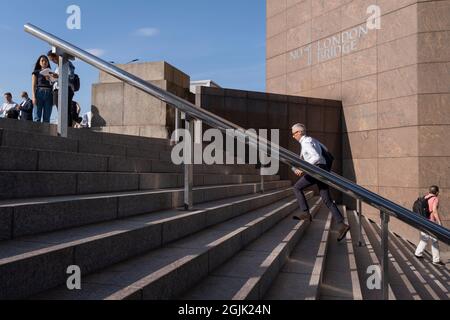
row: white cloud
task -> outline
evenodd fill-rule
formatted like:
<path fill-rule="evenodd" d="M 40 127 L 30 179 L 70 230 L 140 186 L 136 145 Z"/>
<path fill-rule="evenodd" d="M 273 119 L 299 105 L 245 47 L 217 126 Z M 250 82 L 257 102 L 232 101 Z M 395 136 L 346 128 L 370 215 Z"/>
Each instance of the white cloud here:
<path fill-rule="evenodd" d="M 95 49 L 87 49 L 86 51 L 98 57 L 99 57 L 103 56 L 106 52 L 105 50 L 97 48 L 93 48 Z"/>
<path fill-rule="evenodd" d="M 148 37 L 152 37 L 158 35 L 160 31 L 158 30 L 160 29 L 149 27 L 145 27 L 147 28 L 141 28 L 137 30 L 136 30 L 134 34 L 137 36 Z"/>

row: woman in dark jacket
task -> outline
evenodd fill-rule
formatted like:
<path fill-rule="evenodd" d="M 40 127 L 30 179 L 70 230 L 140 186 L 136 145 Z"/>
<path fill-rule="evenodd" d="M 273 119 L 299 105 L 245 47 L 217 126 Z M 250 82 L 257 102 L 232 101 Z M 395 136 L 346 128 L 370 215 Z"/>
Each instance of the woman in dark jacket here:
<path fill-rule="evenodd" d="M 48 57 L 42 54 L 36 62 L 34 70 L 32 74 L 32 100 L 36 110 L 34 121 L 38 122 L 42 121 L 48 123 L 50 122 L 51 115 L 53 107 L 53 98 L 52 85 L 50 79 L 52 74 L 50 70 L 49 71 L 50 65 Z"/>

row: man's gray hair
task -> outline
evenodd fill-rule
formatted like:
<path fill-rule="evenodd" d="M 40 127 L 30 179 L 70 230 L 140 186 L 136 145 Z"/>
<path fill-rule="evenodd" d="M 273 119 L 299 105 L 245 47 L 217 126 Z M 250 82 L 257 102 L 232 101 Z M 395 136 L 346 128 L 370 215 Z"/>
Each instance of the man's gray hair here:
<path fill-rule="evenodd" d="M 302 135 L 306 135 L 307 129 L 306 131 L 306 126 L 302 124 L 299 123 L 294 125 L 293 124 L 292 131 L 300 131 Z"/>

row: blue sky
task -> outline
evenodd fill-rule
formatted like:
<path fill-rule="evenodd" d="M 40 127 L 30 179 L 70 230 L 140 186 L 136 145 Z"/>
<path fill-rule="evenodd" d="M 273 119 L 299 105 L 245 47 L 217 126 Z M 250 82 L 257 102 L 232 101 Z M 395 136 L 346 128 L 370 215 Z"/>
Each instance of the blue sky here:
<path fill-rule="evenodd" d="M 2 18 L 0 24 L 0 36 L 2 40 L 0 71 L 0 92 L 11 91 L 17 103 L 22 90 L 31 91 L 31 73 L 37 57 L 50 49 L 47 45 L 24 32 L 23 25 L 28 22 L 36 25 L 84 49 L 95 50 L 101 58 L 118 63 L 125 63 L 137 58 L 143 61 L 166 61 L 190 75 L 192 80 L 212 79 L 224 87 L 260 91 L 265 91 L 265 0 L 192 0 L 129 0 L 125 1 L 87 0 L 37 2 L 29 0 L 0 0 L 2 4 Z M 77 71 L 82 81 L 82 88 L 75 99 L 81 103 L 83 112 L 89 111 L 91 102 L 91 84 L 98 80 L 98 71 L 82 62 L 76 62 Z M 67 7 L 74 4 L 81 8 L 82 30 L 69 30 L 65 25 L 69 16 L 66 12 Z"/>

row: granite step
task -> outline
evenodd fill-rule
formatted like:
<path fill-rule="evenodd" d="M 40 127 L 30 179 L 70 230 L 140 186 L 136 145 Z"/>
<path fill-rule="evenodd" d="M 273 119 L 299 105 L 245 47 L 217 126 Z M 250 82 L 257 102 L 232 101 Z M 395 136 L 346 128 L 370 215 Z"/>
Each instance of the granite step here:
<path fill-rule="evenodd" d="M 171 149 L 170 145 L 156 144 L 150 145 L 145 148 L 143 147 L 109 144 L 96 141 L 77 140 L 53 136 L 36 134 L 31 135 L 26 132 L 10 130 L 0 129 L 0 145 L 4 147 L 9 147 L 27 149 L 77 153 L 126 157 L 132 157 L 156 159 L 166 161 L 170 161 Z"/>
<path fill-rule="evenodd" d="M 440 298 L 437 293 L 424 278 L 422 274 L 416 268 L 413 264 L 412 257 L 407 257 L 404 253 L 400 247 L 403 245 L 399 244 L 395 236 L 391 233 L 389 233 L 389 244 L 391 252 L 393 256 L 399 264 L 414 287 L 420 296 L 424 300 L 439 300 Z M 381 237 L 381 229 L 379 225 L 375 223 L 371 224 Z"/>
<path fill-rule="evenodd" d="M 170 140 L 166 139 L 145 137 L 127 135 L 99 132 L 89 129 L 78 129 L 68 128 L 68 138 L 75 140 L 82 140 L 90 142 L 99 142 L 107 144 L 133 146 L 138 148 L 143 147 L 145 148 L 149 145 L 157 144 L 166 146 L 170 146 Z M 19 131 L 30 134 L 36 135 L 43 135 L 57 137 L 57 126 L 53 124 L 31 122 L 25 121 L 17 121 L 9 119 L 0 119 L 0 129 L 7 130 Z"/>
<path fill-rule="evenodd" d="M 358 274 L 355 255 L 353 249 L 353 241 L 351 231 L 347 234 L 346 239 L 341 242 L 333 241 L 335 239 L 339 236 L 339 230 L 334 220 L 331 226 L 331 240 L 328 245 L 327 255 L 324 270 L 323 280 L 320 289 L 320 295 L 319 300 L 363 300 Z M 347 219 L 347 209 L 344 205 L 340 210 Z"/>
<path fill-rule="evenodd" d="M 331 214 L 328 208 L 322 206 L 312 224 L 306 231 L 303 237 L 294 250 L 271 287 L 263 298 L 266 300 L 316 300 L 319 296 L 320 285 L 323 278 L 323 274 L 330 234 L 331 220 Z"/>
<path fill-rule="evenodd" d="M 141 191 L 171 188 L 180 188 L 184 186 L 184 175 L 172 173 L 127 173 L 105 172 L 58 172 L 36 171 L 0 171 L 0 200 L 32 198 L 37 197 L 42 197 L 89 194 L 114 192 L 135 191 Z M 193 179 L 194 186 L 206 186 L 224 184 L 237 184 L 256 183 L 261 181 L 260 175 L 229 175 L 207 174 L 194 174 Z M 269 182 L 279 180 L 279 176 L 270 176 L 264 178 Z"/>
<path fill-rule="evenodd" d="M 448 285 L 450 285 L 450 273 L 448 269 L 449 268 L 440 268 L 436 266 L 434 266 L 431 262 L 430 267 L 439 277 L 445 281 L 447 281 Z M 415 253 L 417 245 L 414 244 L 408 240 L 404 240 L 409 247 L 411 251 L 411 252 Z M 432 261 L 432 256 L 430 252 L 426 250 L 425 249 L 424 255 L 426 260 L 423 261 L 433 262 Z"/>
<path fill-rule="evenodd" d="M 434 268 L 436 269 L 440 269 L 443 275 L 445 275 L 446 278 L 450 278 L 450 271 L 449 266 L 447 263 L 444 267 L 440 268 L 437 267 L 433 265 Z M 428 261 L 432 261 L 432 255 L 430 251 L 429 250 L 425 250 L 424 253 L 424 255 L 427 260 Z"/>
<path fill-rule="evenodd" d="M 292 220 L 293 214 L 298 214 L 300 210 L 297 210 L 290 215 L 237 254 L 222 266 L 213 272 L 183 297 L 183 299 L 190 300 L 258 300 L 262 299 L 265 293 L 269 288 L 280 270 L 283 266 L 294 248 L 310 224 L 309 220 L 300 222 Z M 322 205 L 320 198 L 315 198 L 310 201 L 311 211 L 314 216 Z"/>
<path fill-rule="evenodd" d="M 99 140 L 95 139 L 88 140 L 84 139 L 78 140 L 70 138 L 64 138 L 57 136 L 34 134 L 31 135 L 27 132 L 8 129 L 0 129 L 0 147 L 27 149 L 45 151 L 50 151 L 110 156 L 132 158 L 141 158 L 152 159 L 171 162 L 172 146 L 168 143 L 151 143 L 151 142 L 136 144 L 113 144 L 109 141 L 104 139 Z"/>
<path fill-rule="evenodd" d="M 271 228 L 297 208 L 297 202 L 291 197 L 247 213 L 166 245 L 159 249 L 112 266 L 88 276 L 84 276 L 82 281 L 83 285 L 81 290 L 70 291 L 63 286 L 40 294 L 33 297 L 38 299 L 81 300 L 89 299 L 98 300 L 112 300 L 133 299 L 160 300 L 173 299 L 180 296 L 254 240 Z"/>
<path fill-rule="evenodd" d="M 393 248 L 389 247 L 389 275 L 388 280 L 390 285 L 396 296 L 397 300 L 423 300 L 419 292 L 418 292 L 406 273 L 393 254 Z M 379 260 L 382 261 L 381 238 L 374 226 L 375 223 L 364 216 L 362 220 L 364 228 Z"/>
<path fill-rule="evenodd" d="M 431 264 L 431 260 L 420 260 L 415 257 L 415 248 L 407 241 L 403 239 L 398 235 L 391 233 L 391 241 L 395 242 L 397 246 L 411 265 L 411 267 L 418 272 L 418 278 L 424 278 L 419 280 L 426 286 L 430 286 L 429 291 L 433 290 L 437 296 L 432 298 L 436 299 L 446 300 L 450 299 L 450 285 L 449 278 L 444 275 L 441 268 L 438 268 Z"/>
<path fill-rule="evenodd" d="M 103 155 L 95 155 L 83 153 L 51 151 L 47 150 L 41 150 L 30 148 L 8 147 L 0 147 L 0 171 L 41 171 L 84 172 L 101 172 L 166 173 L 183 173 L 184 166 L 175 165 L 170 161 L 164 161 L 145 158 L 123 157 Z M 194 173 L 222 174 L 236 174 L 255 175 L 259 174 L 259 170 L 253 165 L 194 165 Z"/>
<path fill-rule="evenodd" d="M 376 265 L 380 269 L 381 263 L 370 241 L 364 228 L 361 228 L 361 247 L 357 241 L 353 241 L 353 251 L 354 251 L 360 286 L 362 294 L 363 300 L 383 300 L 382 291 L 379 289 L 370 289 L 367 284 L 370 276 L 373 276 L 373 271 L 367 272 Z M 353 239 L 359 239 L 359 217 L 356 211 L 352 210 L 353 211 L 347 211 L 347 217 L 351 228 L 350 232 Z M 389 285 L 389 300 L 395 300 L 397 299 L 392 289 L 392 285 Z"/>
<path fill-rule="evenodd" d="M 0 240 L 14 239 L 23 236 L 58 230 L 129 217 L 152 212 L 182 207 L 184 199 L 184 189 L 176 189 L 110 193 L 100 194 L 28 199 L 0 201 Z M 198 187 L 193 188 L 193 197 L 196 208 L 202 203 L 249 195 L 259 197 L 261 190 L 261 183 L 242 184 Z M 290 181 L 264 182 L 264 188 L 267 194 L 282 193 L 292 194 Z"/>
<path fill-rule="evenodd" d="M 226 201 L 219 203 L 205 204 L 204 207 L 192 212 L 181 212 L 177 210 L 171 210 L 92 225 L 67 230 L 22 238 L 17 240 L 7 241 L 0 244 L 0 299 L 14 299 L 26 297 L 63 284 L 67 276 L 66 271 L 68 266 L 75 265 L 80 267 L 84 276 L 161 247 L 166 246 L 179 239 L 206 230 L 215 231 L 213 226 L 225 222 L 229 224 L 239 219 L 253 208 L 263 208 L 254 210 L 252 217 L 264 215 L 265 210 L 273 209 L 277 214 L 269 214 L 264 221 L 258 221 L 258 227 L 250 228 L 251 232 L 246 235 L 251 238 L 254 233 L 262 232 L 270 228 L 280 215 L 295 209 L 296 201 L 291 201 L 286 205 L 287 199 L 280 200 L 274 204 L 268 204 L 262 196 L 259 200 L 243 201 L 235 205 Z"/>

